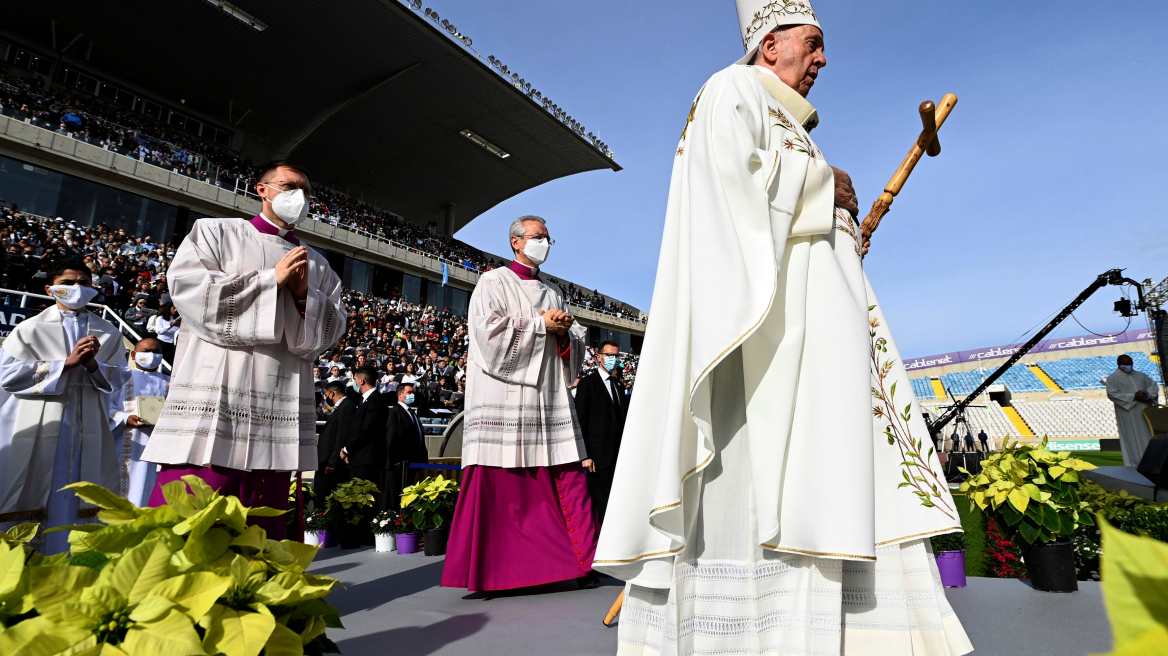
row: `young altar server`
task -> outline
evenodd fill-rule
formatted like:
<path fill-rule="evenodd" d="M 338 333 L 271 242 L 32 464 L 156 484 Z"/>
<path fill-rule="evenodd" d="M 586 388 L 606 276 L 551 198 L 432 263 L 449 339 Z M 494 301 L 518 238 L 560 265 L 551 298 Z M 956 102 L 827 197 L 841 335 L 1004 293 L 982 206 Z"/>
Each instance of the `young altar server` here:
<path fill-rule="evenodd" d="M 636 383 L 594 567 L 629 583 L 619 623 L 619 654 L 802 654 L 864 656 L 957 655 L 972 649 L 941 588 L 928 536 L 961 530 L 958 516 L 935 454 L 922 450 L 929 437 L 874 294 L 862 269 L 856 202 L 845 173 L 833 171 L 808 133 L 819 121 L 806 97 L 826 61 L 818 19 L 808 1 L 737 0 L 746 57 L 710 78 L 693 103 L 676 151 L 657 279 Z M 716 262 L 718 276 L 703 275 Z"/>
<path fill-rule="evenodd" d="M 245 505 L 287 508 L 290 472 L 317 468 L 312 362 L 344 333 L 346 313 L 341 298 L 341 281 L 321 254 L 300 244 L 292 228 L 306 218 L 312 190 L 306 171 L 282 161 L 261 168 L 256 189 L 263 202 L 263 212 L 250 220 L 223 218 L 198 220 L 177 251 L 168 273 L 171 297 L 184 322 L 176 347 L 176 360 L 169 396 L 141 459 L 162 465 L 150 504 L 165 504 L 160 487 L 187 474 L 197 474 L 222 493 L 239 496 Z M 283 537 L 284 517 L 258 519 L 272 540 Z"/>
<path fill-rule="evenodd" d="M 122 389 L 107 396 L 111 426 L 115 442 L 119 449 L 120 467 L 120 494 L 139 507 L 147 506 L 155 484 L 158 466 L 153 463 L 141 461 L 141 456 L 151 436 L 153 424 L 137 414 L 139 397 L 167 397 L 171 378 L 160 371 L 163 355 L 163 346 L 160 340 L 153 338 L 144 338 L 138 342 L 130 355 L 131 361 L 130 378 Z"/>
<path fill-rule="evenodd" d="M 87 266 L 78 259 L 62 259 L 48 265 L 46 292 L 56 303 L 17 325 L 0 348 L 0 385 L 6 397 L 0 409 L 0 531 L 13 522 L 40 522 L 42 529 L 88 521 L 99 510 L 61 487 L 81 480 L 96 483 L 116 492 L 119 488 L 119 454 L 110 431 L 103 394 L 120 389 L 129 378 L 124 345 L 118 328 L 87 310 L 86 306 L 96 295 Z M 54 554 L 68 550 L 68 530 L 46 535 L 45 554 Z"/>
<path fill-rule="evenodd" d="M 551 242 L 544 219 L 526 215 L 511 223 L 510 240 L 515 259 L 510 266 L 484 273 L 471 296 L 468 311 L 470 338 L 462 454 L 464 477 L 453 520 L 441 585 L 480 591 L 523 587 L 576 578 L 582 587 L 596 581 L 591 569 L 596 533 L 583 467 L 584 444 L 568 389 L 583 360 L 583 329 L 566 310 L 566 302 L 560 288 L 539 278 L 539 267 L 546 259 Z"/>

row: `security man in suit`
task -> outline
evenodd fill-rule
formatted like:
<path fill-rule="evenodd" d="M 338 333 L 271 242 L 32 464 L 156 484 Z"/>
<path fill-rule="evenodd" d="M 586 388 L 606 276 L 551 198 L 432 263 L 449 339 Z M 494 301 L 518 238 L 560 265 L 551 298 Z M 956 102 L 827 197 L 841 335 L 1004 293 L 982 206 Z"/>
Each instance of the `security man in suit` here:
<path fill-rule="evenodd" d="M 388 409 L 386 431 L 387 457 L 385 461 L 384 487 L 385 491 L 381 506 L 382 510 L 400 507 L 400 495 L 403 488 L 414 484 L 413 471 L 408 467 L 411 462 L 428 463 L 428 454 L 423 435 L 422 427 L 415 410 L 416 397 L 414 384 L 404 382 L 398 385 L 396 403 Z"/>
<path fill-rule="evenodd" d="M 358 410 L 358 404 L 347 396 L 347 385 L 339 381 L 335 381 L 326 385 L 323 392 L 324 401 L 333 408 L 318 438 L 318 468 L 314 477 L 314 493 L 315 507 L 319 512 L 325 508 L 325 500 L 338 484 L 347 480 L 348 471 L 340 456 L 340 449 L 346 427 Z"/>
<path fill-rule="evenodd" d="M 615 467 L 629 405 L 629 397 L 615 374 L 619 364 L 619 346 L 613 342 L 607 341 L 601 343 L 597 356 L 598 368 L 581 379 L 576 387 L 575 405 L 583 436 L 587 456 L 582 462 L 585 471 L 593 508 L 597 514 L 598 521 L 603 522 L 615 471 Z"/>
<path fill-rule="evenodd" d="M 342 459 L 349 467 L 349 479 L 362 479 L 374 482 L 383 491 L 383 475 L 386 458 L 386 429 L 389 410 L 385 397 L 377 390 L 378 372 L 373 366 L 364 366 L 354 371 L 354 380 L 362 397 L 361 404 L 344 430 L 344 444 L 340 451 Z"/>

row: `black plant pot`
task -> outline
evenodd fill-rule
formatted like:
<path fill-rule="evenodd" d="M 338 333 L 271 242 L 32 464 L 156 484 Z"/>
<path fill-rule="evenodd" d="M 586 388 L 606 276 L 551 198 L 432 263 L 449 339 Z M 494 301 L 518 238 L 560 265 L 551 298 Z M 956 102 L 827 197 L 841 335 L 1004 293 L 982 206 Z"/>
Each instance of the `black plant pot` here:
<path fill-rule="evenodd" d="M 362 542 L 362 526 L 356 525 L 346 522 L 343 526 L 341 532 L 340 547 L 343 549 L 355 549 L 360 547 Z"/>
<path fill-rule="evenodd" d="M 424 552 L 426 556 L 436 556 L 446 554 L 450 531 L 449 525 L 438 529 L 428 530 L 423 532 L 423 540 Z"/>
<path fill-rule="evenodd" d="M 1050 592 L 1074 592 L 1078 590 L 1077 579 L 1074 558 L 1074 546 L 1070 540 L 1060 540 L 1049 543 L 1036 543 L 1023 554 L 1033 589 Z"/>

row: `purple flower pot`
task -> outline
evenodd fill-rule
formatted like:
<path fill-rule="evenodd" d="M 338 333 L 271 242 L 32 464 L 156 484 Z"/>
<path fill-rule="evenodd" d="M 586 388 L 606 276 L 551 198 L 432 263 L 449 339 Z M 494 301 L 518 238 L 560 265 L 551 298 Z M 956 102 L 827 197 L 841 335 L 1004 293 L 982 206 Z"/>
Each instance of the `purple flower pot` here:
<path fill-rule="evenodd" d="M 340 531 L 335 529 L 324 529 L 319 532 L 321 546 L 324 548 L 334 548 L 339 546 L 340 540 Z"/>
<path fill-rule="evenodd" d="M 420 534 L 417 533 L 397 534 L 397 549 L 399 554 L 408 554 L 417 552 L 419 549 L 419 542 Z"/>
<path fill-rule="evenodd" d="M 966 551 L 944 551 L 936 554 L 936 560 L 943 587 L 965 587 L 967 583 L 966 579 L 964 555 Z"/>

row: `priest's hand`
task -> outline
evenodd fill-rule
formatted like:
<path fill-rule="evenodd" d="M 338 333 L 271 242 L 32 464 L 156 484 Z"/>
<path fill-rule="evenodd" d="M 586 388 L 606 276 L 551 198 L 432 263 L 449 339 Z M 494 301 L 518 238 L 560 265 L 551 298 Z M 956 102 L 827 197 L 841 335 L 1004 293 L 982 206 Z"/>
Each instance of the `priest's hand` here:
<path fill-rule="evenodd" d="M 300 246 L 289 251 L 275 266 L 278 288 L 288 287 L 294 294 L 302 298 L 307 295 L 307 275 L 308 271 L 307 248 Z"/>
<path fill-rule="evenodd" d="M 67 371 L 78 366 L 83 366 L 91 373 L 97 369 L 97 364 L 95 359 L 99 346 L 98 338 L 94 336 L 87 336 L 78 340 L 71 353 L 66 359 L 63 369 Z"/>
<path fill-rule="evenodd" d="M 138 428 L 146 426 L 151 426 L 152 424 L 141 417 L 136 415 L 131 415 L 127 417 L 127 425 L 133 428 Z"/>
<path fill-rule="evenodd" d="M 574 321 L 574 317 L 559 309 L 554 308 L 545 311 L 541 313 L 545 324 L 546 330 L 560 336 L 565 335 Z"/>
<path fill-rule="evenodd" d="M 859 207 L 857 198 L 849 174 L 835 167 L 831 167 L 834 173 L 835 187 L 835 205 L 848 211 L 855 216 L 857 216 Z"/>
<path fill-rule="evenodd" d="M 864 241 L 862 249 L 862 256 L 866 256 L 868 252 L 871 245 L 871 240 L 869 239 Z"/>
<path fill-rule="evenodd" d="M 589 472 L 595 473 L 596 469 L 594 460 L 590 459 L 586 459 L 581 462 L 584 469 Z"/>

